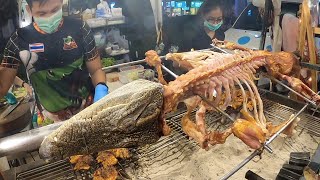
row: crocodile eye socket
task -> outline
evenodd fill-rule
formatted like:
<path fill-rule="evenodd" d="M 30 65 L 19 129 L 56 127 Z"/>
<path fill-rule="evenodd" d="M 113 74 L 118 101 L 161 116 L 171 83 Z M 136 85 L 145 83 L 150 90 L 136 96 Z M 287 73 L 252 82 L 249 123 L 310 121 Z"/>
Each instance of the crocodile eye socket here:
<path fill-rule="evenodd" d="M 53 71 L 52 70 L 48 70 L 48 74 L 51 78 L 52 77 L 55 75 Z"/>

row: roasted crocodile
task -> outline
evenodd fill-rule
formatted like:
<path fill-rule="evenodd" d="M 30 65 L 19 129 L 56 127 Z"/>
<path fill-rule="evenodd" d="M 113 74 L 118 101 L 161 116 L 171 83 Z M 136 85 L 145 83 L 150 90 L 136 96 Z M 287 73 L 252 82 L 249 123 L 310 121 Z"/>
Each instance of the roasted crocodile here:
<path fill-rule="evenodd" d="M 171 60 L 178 64 L 183 68 L 189 70 L 187 73 L 177 77 L 175 81 L 170 82 L 164 86 L 165 91 L 164 108 L 164 113 L 175 111 L 177 106 L 180 102 L 184 102 L 188 106 L 188 111 L 182 119 L 182 128 L 185 133 L 199 143 L 202 148 L 207 149 L 209 145 L 223 144 L 231 133 L 240 139 L 251 148 L 256 149 L 261 148 L 268 138 L 269 138 L 278 130 L 288 123 L 291 117 L 287 121 L 275 126 L 268 122 L 263 112 L 263 103 L 255 83 L 257 70 L 263 67 L 267 70 L 270 75 L 281 80 L 286 80 L 298 91 L 311 100 L 318 100 L 317 103 L 320 103 L 319 96 L 306 86 L 304 86 L 293 76 L 299 68 L 297 60 L 293 54 L 284 52 L 273 53 L 265 51 L 254 51 L 243 48 L 242 49 L 231 45 L 229 49 L 241 49 L 242 51 L 237 50 L 234 54 L 224 54 L 207 51 L 195 52 L 177 53 L 167 54 L 167 59 Z M 240 112 L 242 116 L 236 120 L 230 128 L 223 132 L 207 131 L 205 120 L 205 113 L 216 108 L 223 110 L 232 105 L 232 99 L 237 98 L 236 93 L 239 89 L 242 93 L 243 102 L 243 107 Z M 146 53 L 146 60 L 149 65 L 153 65 L 149 60 L 158 59 L 157 54 L 151 50 Z M 299 119 L 298 117 L 284 132 L 283 134 L 292 135 Z M 195 122 L 191 119 L 190 114 L 198 106 Z M 248 109 L 247 103 L 250 98 L 253 106 L 252 114 Z M 245 91 L 245 87 L 249 91 L 249 95 Z M 223 99 L 223 93 L 226 97 Z"/>
<path fill-rule="evenodd" d="M 39 150 L 41 156 L 46 159 L 50 160 L 61 159 L 74 155 L 83 154 L 89 154 L 108 149 L 123 147 L 128 147 L 139 146 L 156 142 L 161 137 L 161 126 L 158 121 L 163 105 L 163 85 L 145 80 L 137 80 L 124 86 L 113 92 L 101 100 L 85 109 L 67 121 L 55 131 L 44 139 Z"/>

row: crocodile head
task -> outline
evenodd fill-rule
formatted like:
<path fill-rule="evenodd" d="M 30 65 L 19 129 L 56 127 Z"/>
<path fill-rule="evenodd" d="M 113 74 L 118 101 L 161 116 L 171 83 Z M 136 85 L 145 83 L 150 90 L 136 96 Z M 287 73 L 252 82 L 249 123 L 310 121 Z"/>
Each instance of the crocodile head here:
<path fill-rule="evenodd" d="M 66 122 L 60 127 L 44 139 L 39 150 L 41 157 L 50 160 L 56 160 L 65 158 L 73 155 L 94 153 L 103 150 L 121 147 L 128 147 L 139 146 L 156 142 L 161 137 L 161 131 L 159 119 L 162 110 L 163 102 L 163 85 L 145 80 L 138 80 L 121 87 L 77 114 Z"/>

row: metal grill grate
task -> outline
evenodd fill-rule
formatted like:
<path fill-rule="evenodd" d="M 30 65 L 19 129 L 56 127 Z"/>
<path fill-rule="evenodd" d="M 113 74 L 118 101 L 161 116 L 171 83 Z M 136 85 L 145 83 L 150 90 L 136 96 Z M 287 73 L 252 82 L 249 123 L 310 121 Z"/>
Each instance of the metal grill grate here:
<path fill-rule="evenodd" d="M 168 172 L 172 172 L 180 169 L 183 164 L 181 162 L 185 160 L 200 148 L 194 141 L 190 141 L 182 130 L 180 123 L 181 117 L 185 114 L 180 114 L 167 120 L 169 125 L 174 130 L 170 136 L 162 138 L 158 143 L 150 146 L 139 149 L 139 160 L 140 169 L 136 175 L 138 180 L 142 178 L 149 179 L 154 175 L 164 173 L 164 175 Z M 293 114 L 297 112 L 296 110 L 264 98 L 262 98 L 264 105 L 264 112 L 267 119 L 276 124 L 288 119 Z M 320 137 L 320 129 L 318 124 L 320 124 L 320 118 L 315 117 L 304 113 L 298 117 L 300 118 L 299 126 L 306 129 L 309 134 Z M 231 122 L 222 125 L 220 121 L 223 115 L 213 112 L 207 112 L 206 119 L 207 126 L 209 130 L 223 130 L 230 126 Z M 291 142 L 286 142 L 287 146 L 292 148 L 293 152 L 298 150 L 289 144 Z M 195 118 L 195 113 L 193 113 L 193 118 Z"/>
<path fill-rule="evenodd" d="M 77 179 L 77 177 L 72 169 L 72 168 L 71 164 L 67 161 L 65 160 L 61 160 L 63 161 L 59 161 L 42 166 L 25 172 L 18 174 L 16 179 L 19 180 L 50 180 L 54 179 L 59 180 L 73 180 Z"/>

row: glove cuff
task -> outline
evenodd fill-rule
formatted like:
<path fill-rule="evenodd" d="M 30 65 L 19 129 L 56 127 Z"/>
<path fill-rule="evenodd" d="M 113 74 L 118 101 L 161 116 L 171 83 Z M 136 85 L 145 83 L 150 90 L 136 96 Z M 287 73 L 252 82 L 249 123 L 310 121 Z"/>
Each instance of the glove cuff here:
<path fill-rule="evenodd" d="M 99 85 L 103 85 L 107 87 L 108 87 L 106 84 L 106 83 L 101 82 L 96 85 L 98 86 Z"/>

